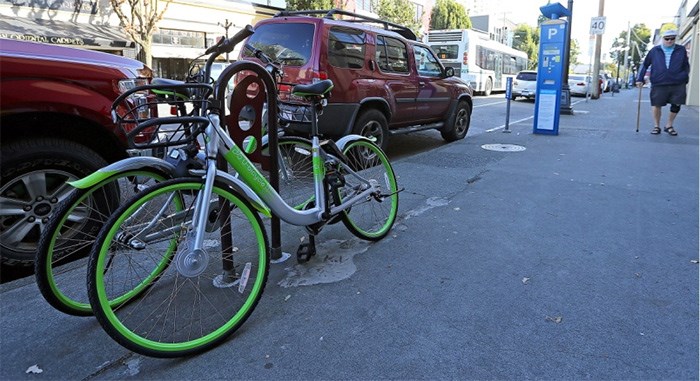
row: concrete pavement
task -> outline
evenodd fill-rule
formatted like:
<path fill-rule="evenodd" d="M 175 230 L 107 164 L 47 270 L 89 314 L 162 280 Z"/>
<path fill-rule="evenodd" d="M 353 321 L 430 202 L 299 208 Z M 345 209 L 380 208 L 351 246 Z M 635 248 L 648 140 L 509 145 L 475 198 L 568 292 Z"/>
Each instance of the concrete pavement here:
<path fill-rule="evenodd" d="M 652 126 L 648 101 L 642 104 L 640 132 L 635 132 L 637 90 L 623 91 L 619 94 L 573 105 L 577 115 L 561 117 L 559 136 L 532 135 L 531 120 L 511 125 L 512 133 L 488 132 L 393 162 L 404 191 L 401 195 L 399 220 L 388 238 L 372 245 L 355 239 L 338 224 L 323 231 L 319 237 L 319 255 L 303 266 L 292 260 L 273 266 L 263 299 L 247 323 L 224 344 L 204 354 L 188 359 L 160 360 L 133 354 L 111 341 L 94 319 L 65 316 L 45 303 L 29 278 L 0 286 L 0 379 L 494 379 L 698 379 L 698 107 L 683 107 L 675 123 L 678 136 L 648 134 Z M 284 251 L 294 252 L 302 229 L 285 226 Z M 481 146 L 512 144 L 526 149 L 518 152 L 495 152 Z M 42 373 L 26 373 L 34 364 Z"/>

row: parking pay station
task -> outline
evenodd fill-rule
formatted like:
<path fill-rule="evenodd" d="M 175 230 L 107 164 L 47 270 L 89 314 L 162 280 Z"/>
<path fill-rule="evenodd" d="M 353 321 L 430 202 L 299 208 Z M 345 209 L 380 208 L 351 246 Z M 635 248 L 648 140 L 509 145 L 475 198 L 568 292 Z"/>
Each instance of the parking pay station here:
<path fill-rule="evenodd" d="M 540 7 L 542 14 L 551 19 L 541 24 L 541 28 L 537 82 L 537 89 L 535 101 L 535 107 L 533 133 L 554 135 L 558 134 L 559 119 L 562 89 L 563 65 L 567 47 L 566 30 L 568 23 L 564 20 L 559 20 L 560 17 L 569 15 L 569 11 L 560 4 L 556 3 Z"/>

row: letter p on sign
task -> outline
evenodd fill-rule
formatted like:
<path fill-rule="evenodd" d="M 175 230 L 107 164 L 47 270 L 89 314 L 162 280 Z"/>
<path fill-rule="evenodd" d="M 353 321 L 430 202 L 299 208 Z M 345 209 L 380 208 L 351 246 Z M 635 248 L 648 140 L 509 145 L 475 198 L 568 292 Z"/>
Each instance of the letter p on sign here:
<path fill-rule="evenodd" d="M 547 31 L 548 35 L 548 39 L 550 40 L 559 32 L 554 28 L 549 28 Z"/>

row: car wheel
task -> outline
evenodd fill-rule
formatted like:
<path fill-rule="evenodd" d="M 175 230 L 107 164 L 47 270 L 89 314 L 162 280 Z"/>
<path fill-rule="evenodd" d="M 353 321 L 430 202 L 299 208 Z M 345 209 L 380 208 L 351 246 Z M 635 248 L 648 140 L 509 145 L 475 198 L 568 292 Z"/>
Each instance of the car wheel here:
<path fill-rule="evenodd" d="M 455 112 L 449 122 L 448 126 L 449 130 L 442 130 L 441 134 L 444 140 L 450 142 L 462 139 L 466 136 L 470 125 L 471 112 L 471 108 L 466 101 L 460 101 L 457 106 Z"/>
<path fill-rule="evenodd" d="M 516 95 L 512 95 L 511 98 L 512 101 L 515 101 L 517 97 Z"/>
<path fill-rule="evenodd" d="M 484 90 L 483 92 L 485 96 L 490 96 L 491 92 L 492 92 L 493 86 L 492 79 L 490 78 L 488 78 L 485 84 Z"/>
<path fill-rule="evenodd" d="M 33 264 L 39 237 L 52 212 L 70 193 L 72 188 L 65 183 L 88 175 L 107 164 L 105 160 L 93 151 L 74 142 L 62 139 L 44 138 L 27 141 L 17 141 L 2 145 L 0 191 L 0 258 L 4 276 L 8 275 L 12 277 L 16 273 L 22 273 Z"/>
<path fill-rule="evenodd" d="M 383 150 L 385 150 L 388 144 L 388 124 L 385 115 L 377 109 L 368 109 L 361 113 L 354 126 L 353 133 L 367 137 L 371 139 Z"/>

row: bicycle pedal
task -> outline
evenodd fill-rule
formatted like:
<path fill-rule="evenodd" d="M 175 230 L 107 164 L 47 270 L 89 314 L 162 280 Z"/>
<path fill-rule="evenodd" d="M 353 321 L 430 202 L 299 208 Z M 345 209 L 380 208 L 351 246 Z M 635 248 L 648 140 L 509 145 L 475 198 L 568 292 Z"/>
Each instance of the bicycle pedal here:
<path fill-rule="evenodd" d="M 308 262 L 311 258 L 313 256 L 316 254 L 314 246 L 308 243 L 305 243 L 300 245 L 297 251 L 297 262 L 300 263 L 304 263 Z"/>

